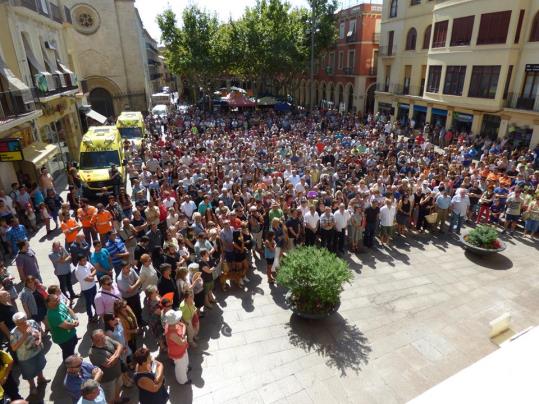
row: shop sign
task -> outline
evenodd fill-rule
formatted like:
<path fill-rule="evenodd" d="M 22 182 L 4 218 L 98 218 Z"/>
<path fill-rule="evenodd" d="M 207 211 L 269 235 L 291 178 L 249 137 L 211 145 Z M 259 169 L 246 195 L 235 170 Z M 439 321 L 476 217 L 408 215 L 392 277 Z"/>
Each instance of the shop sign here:
<path fill-rule="evenodd" d="M 455 112 L 454 115 L 454 119 L 461 122 L 465 123 L 469 123 L 473 122 L 473 115 Z"/>
<path fill-rule="evenodd" d="M 22 147 L 20 139 L 0 139 L 0 162 L 18 161 L 22 161 L 23 159 Z"/>
<path fill-rule="evenodd" d="M 525 71 L 528 72 L 539 72 L 539 64 L 526 64 L 525 67 Z"/>

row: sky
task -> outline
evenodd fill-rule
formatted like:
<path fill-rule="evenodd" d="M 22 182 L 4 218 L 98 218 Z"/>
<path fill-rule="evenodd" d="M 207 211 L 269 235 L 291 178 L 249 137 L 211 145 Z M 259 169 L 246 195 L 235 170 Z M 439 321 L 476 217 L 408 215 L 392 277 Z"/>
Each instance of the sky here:
<path fill-rule="evenodd" d="M 256 0 L 136 0 L 135 5 L 138 9 L 144 25 L 151 36 L 160 43 L 160 31 L 156 21 L 156 16 L 164 10 L 170 7 L 175 12 L 177 16 L 181 15 L 183 9 L 188 5 L 195 4 L 208 11 L 215 12 L 218 18 L 222 21 L 226 21 L 231 17 L 235 19 L 239 18 L 243 13 L 246 7 L 255 5 Z M 352 6 L 361 2 L 369 2 L 369 0 L 362 1 L 354 0 L 338 0 L 339 4 L 345 7 Z M 294 7 L 308 6 L 308 0 L 287 0 Z M 381 3 L 383 0 L 372 0 L 372 3 Z"/>

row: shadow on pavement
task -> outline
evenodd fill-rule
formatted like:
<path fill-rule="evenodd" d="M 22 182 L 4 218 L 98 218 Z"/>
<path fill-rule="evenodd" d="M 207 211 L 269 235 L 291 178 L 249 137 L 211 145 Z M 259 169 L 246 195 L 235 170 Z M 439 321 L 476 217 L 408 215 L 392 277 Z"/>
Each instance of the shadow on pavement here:
<path fill-rule="evenodd" d="M 368 363 L 369 354 L 372 350 L 367 339 L 361 331 L 354 325 L 349 324 L 340 314 L 336 313 L 330 317 L 322 320 L 305 320 L 293 314 L 287 327 L 288 327 L 288 335 L 293 346 L 300 348 L 307 352 L 314 352 L 326 359 L 326 365 L 330 367 L 336 368 L 341 372 L 341 376 L 346 375 L 349 369 L 357 373 Z"/>
<path fill-rule="evenodd" d="M 470 261 L 479 266 L 495 270 L 508 270 L 512 268 L 513 264 L 511 260 L 505 256 L 501 254 L 497 253 L 487 256 L 478 256 L 466 251 L 465 255 Z"/>

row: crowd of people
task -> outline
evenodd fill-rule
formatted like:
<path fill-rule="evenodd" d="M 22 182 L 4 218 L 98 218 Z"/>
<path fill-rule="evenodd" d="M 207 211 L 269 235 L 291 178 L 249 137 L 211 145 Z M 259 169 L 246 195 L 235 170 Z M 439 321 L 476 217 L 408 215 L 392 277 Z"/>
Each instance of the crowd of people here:
<path fill-rule="evenodd" d="M 316 245 L 340 255 L 366 253 L 373 248 L 393 248 L 396 239 L 414 237 L 421 233 L 459 233 L 465 224 L 490 223 L 509 237 L 523 228 L 523 236 L 537 239 L 539 226 L 539 148 L 514 148 L 508 143 L 465 133 L 439 138 L 437 130 L 409 131 L 379 114 L 362 117 L 323 110 L 277 114 L 272 111 L 237 113 L 207 113 L 194 108 L 182 113 L 173 112 L 165 119 L 148 116 L 146 120 L 149 135 L 139 151 L 127 140 L 129 184 L 118 186 L 90 200 L 81 196 L 81 182 L 74 164 L 68 170 L 69 191 L 64 201 L 45 167 L 37 184 L 14 184 L 9 193 L 0 190 L 0 230 L 2 250 L 6 263 L 13 257 L 19 277 L 0 266 L 0 330 L 8 345 L 0 355 L 5 371 L 0 376 L 3 398 L 21 399 L 13 374 L 14 362 L 33 395 L 41 384 L 49 382 L 42 373 L 47 362 L 42 339 L 49 338 L 60 347 L 66 370 L 64 385 L 74 403 L 114 403 L 130 400 L 121 390 L 136 385 L 140 403 L 164 403 L 169 399 L 163 371 L 166 361 L 173 363 L 176 383 L 189 385 L 189 353 L 198 349 L 198 336 L 207 313 L 215 306 L 214 288 L 247 287 L 256 267 L 263 271 L 272 286 L 284 253 L 300 245 Z M 50 233 L 52 220 L 64 236 L 52 240 L 48 263 L 39 260 L 31 247 L 30 236 L 41 223 Z M 92 331 L 88 360 L 76 354 L 77 343 L 84 333 L 73 307 L 81 296 Z M 44 285 L 42 271 L 54 271 L 58 284 Z M 153 342 L 162 355 L 153 354 L 142 342 L 144 338 Z"/>

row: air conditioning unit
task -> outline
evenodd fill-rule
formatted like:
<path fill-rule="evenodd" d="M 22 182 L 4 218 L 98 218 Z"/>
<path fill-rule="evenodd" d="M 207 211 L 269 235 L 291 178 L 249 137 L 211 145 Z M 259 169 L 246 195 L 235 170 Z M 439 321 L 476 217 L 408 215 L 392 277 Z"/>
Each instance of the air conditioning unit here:
<path fill-rule="evenodd" d="M 56 84 L 54 78 L 50 73 L 46 72 L 42 72 L 42 73 L 46 80 L 49 93 L 50 91 L 54 91 L 58 88 L 56 88 Z"/>

